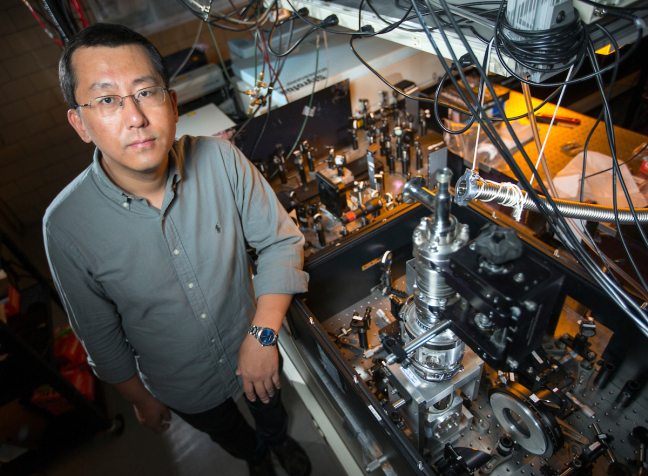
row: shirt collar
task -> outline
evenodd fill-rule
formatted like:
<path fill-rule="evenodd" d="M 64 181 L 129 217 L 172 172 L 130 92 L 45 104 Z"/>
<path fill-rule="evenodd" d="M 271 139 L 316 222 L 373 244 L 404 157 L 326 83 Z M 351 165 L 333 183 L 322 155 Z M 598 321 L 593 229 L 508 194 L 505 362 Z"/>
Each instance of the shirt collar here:
<path fill-rule="evenodd" d="M 137 198 L 123 190 L 113 182 L 106 174 L 101 165 L 101 160 L 102 152 L 97 148 L 94 149 L 92 169 L 96 178 L 95 182 L 102 192 L 110 199 L 118 203 L 122 204 L 125 198 L 130 199 Z M 175 141 L 169 153 L 169 176 L 166 185 L 166 189 L 174 188 L 177 183 L 181 181 L 184 162 L 182 155 L 177 153 L 177 141 Z"/>

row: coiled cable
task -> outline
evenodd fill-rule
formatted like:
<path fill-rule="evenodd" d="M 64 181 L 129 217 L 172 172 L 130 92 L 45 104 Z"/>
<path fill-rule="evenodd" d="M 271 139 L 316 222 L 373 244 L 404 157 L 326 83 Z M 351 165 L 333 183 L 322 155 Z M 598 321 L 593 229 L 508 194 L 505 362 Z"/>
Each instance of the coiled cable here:
<path fill-rule="evenodd" d="M 467 179 L 466 175 L 458 180 L 456 192 L 458 202 L 474 199 L 484 201 L 493 201 L 500 204 L 506 204 L 510 206 L 511 191 L 502 184 L 486 181 L 476 176 Z M 554 205 L 563 217 L 608 223 L 615 222 L 615 208 L 593 204 L 581 203 L 553 198 L 551 204 L 544 196 L 539 196 L 540 201 L 555 215 Z M 623 224 L 632 224 L 636 223 L 631 209 L 618 207 L 617 210 L 619 222 Z M 530 197 L 525 196 L 521 203 L 523 209 L 537 212 L 541 211 L 538 206 Z M 648 209 L 634 209 L 639 223 L 648 223 Z"/>

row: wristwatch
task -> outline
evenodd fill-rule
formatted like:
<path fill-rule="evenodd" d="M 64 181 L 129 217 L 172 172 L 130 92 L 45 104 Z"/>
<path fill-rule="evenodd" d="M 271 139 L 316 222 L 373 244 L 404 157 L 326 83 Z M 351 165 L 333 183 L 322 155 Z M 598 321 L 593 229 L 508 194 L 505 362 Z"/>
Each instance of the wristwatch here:
<path fill-rule="evenodd" d="M 255 326 L 251 325 L 248 330 L 248 333 L 253 336 L 264 346 L 272 346 L 276 344 L 278 338 L 278 334 L 273 330 L 269 328 Z"/>

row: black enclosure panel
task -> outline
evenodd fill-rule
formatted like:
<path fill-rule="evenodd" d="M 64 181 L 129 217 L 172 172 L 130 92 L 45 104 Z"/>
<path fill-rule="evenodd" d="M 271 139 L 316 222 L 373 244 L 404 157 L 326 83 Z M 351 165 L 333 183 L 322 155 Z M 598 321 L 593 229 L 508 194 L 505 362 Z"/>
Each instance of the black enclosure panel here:
<path fill-rule="evenodd" d="M 248 159 L 254 162 L 269 164 L 275 154 L 278 147 L 283 147 L 286 155 L 295 143 L 304 120 L 304 113 L 310 101 L 310 95 L 270 111 L 270 117 L 263 136 L 260 140 L 253 157 L 252 152 L 266 120 L 266 114 L 256 117 L 250 121 L 236 138 L 235 143 Z M 349 80 L 344 80 L 314 94 L 311 112 L 302 135 L 300 142 L 307 140 L 311 146 L 317 149 L 316 156 L 326 155 L 326 146 L 334 146 L 338 148 L 344 148 L 350 145 L 348 133 L 349 121 L 351 114 L 351 101 L 349 87 Z"/>

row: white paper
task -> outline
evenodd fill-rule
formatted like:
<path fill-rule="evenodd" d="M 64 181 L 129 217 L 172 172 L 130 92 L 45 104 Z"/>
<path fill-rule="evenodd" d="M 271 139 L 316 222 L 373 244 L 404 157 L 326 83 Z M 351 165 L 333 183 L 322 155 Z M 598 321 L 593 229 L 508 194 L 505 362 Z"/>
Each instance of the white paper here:
<path fill-rule="evenodd" d="M 605 170 L 612 168 L 612 158 L 604 154 L 592 151 L 588 151 L 587 155 L 586 176 L 584 187 L 583 201 L 591 200 L 600 205 L 613 207 L 612 179 L 612 170 Z M 569 164 L 554 177 L 554 184 L 558 192 L 559 198 L 569 200 L 578 201 L 583 159 L 582 151 L 572 159 Z M 648 202 L 639 189 L 626 164 L 620 166 L 622 175 L 635 208 L 642 208 L 647 206 Z M 621 208 L 628 208 L 628 204 L 620 182 L 617 177 L 617 206 Z M 594 176 L 589 176 L 604 170 L 606 171 Z"/>

